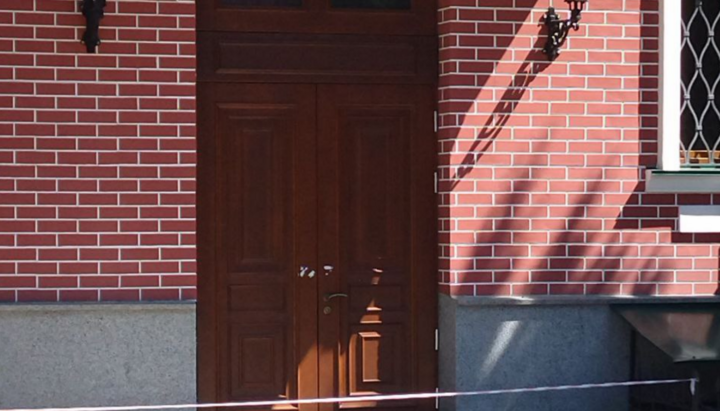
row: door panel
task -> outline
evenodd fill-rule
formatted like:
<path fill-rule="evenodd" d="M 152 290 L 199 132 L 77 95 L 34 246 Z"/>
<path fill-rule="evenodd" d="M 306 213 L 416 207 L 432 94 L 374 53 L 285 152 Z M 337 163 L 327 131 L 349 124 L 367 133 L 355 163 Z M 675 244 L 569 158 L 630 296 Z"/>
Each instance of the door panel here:
<path fill-rule="evenodd" d="M 371 324 L 371 325 L 360 324 L 351 327 L 349 331 L 348 358 L 348 392 L 350 396 L 372 393 L 395 393 L 402 392 L 407 379 L 405 366 L 407 359 L 403 349 L 403 341 L 407 340 L 403 327 L 398 325 Z"/>
<path fill-rule="evenodd" d="M 388 36 L 305 34 L 288 33 L 280 34 L 198 32 L 198 77 L 200 82 L 287 83 L 349 83 L 396 84 L 400 82 L 411 84 L 421 84 L 431 82 L 436 78 L 437 38 L 433 36 Z"/>
<path fill-rule="evenodd" d="M 199 161 L 200 175 L 213 175 L 212 204 L 212 217 L 215 221 L 211 230 L 202 231 L 201 269 L 202 275 L 214 277 L 200 282 L 202 305 L 211 306 L 217 334 L 212 346 L 208 347 L 201 335 L 199 349 L 201 367 L 213 363 L 217 387 L 213 401 L 238 401 L 254 399 L 314 398 L 317 394 L 316 319 L 316 287 L 314 281 L 297 276 L 300 264 L 314 265 L 316 257 L 315 156 L 315 86 L 224 85 L 204 87 L 210 91 L 200 94 L 200 104 L 212 106 L 201 123 L 200 142 L 211 140 L 214 152 L 202 151 Z M 207 271 L 211 259 L 213 271 Z M 300 407 L 309 411 L 316 407 Z"/>
<path fill-rule="evenodd" d="M 286 328 L 283 324 L 269 325 L 254 325 L 250 327 L 246 324 L 240 323 L 233 323 L 230 327 L 230 394 L 232 398 L 246 398 L 250 397 L 267 398 L 286 398 L 291 397 L 286 389 L 286 365 L 289 359 L 285 356 L 286 336 Z"/>
<path fill-rule="evenodd" d="M 292 169 L 284 166 L 292 163 L 291 159 L 293 147 L 293 113 L 296 107 L 279 105 L 267 108 L 250 105 L 220 104 L 218 110 L 220 125 L 228 134 L 223 136 L 222 164 L 226 166 L 225 180 L 229 187 L 225 200 L 226 209 L 226 240 L 232 251 L 227 254 L 227 269 L 230 277 L 247 277 L 242 282 L 250 281 L 260 275 L 284 278 L 283 273 L 291 264 L 292 237 L 287 235 L 292 233 Z"/>
<path fill-rule="evenodd" d="M 320 302 L 332 313 L 319 315 L 320 367 L 320 396 L 353 396 L 434 390 L 435 266 L 431 257 L 435 252 L 435 236 L 433 178 L 435 141 L 432 131 L 433 89 L 428 87 L 382 86 L 328 86 L 319 86 L 318 184 L 319 234 L 319 263 L 333 266 L 333 272 L 319 277 L 319 296 L 342 292 L 348 296 Z M 432 401 L 400 403 L 346 403 L 342 408 L 429 408 L 435 405 Z"/>

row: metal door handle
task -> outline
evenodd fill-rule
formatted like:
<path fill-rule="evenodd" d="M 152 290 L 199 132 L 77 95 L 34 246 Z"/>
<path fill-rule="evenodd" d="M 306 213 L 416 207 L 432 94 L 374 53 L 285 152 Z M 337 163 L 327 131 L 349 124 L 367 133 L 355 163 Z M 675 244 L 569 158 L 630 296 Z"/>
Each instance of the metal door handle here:
<path fill-rule="evenodd" d="M 307 266 L 301 266 L 299 271 L 298 276 L 302 278 L 307 274 L 308 278 L 312 279 L 316 274 L 315 270 L 310 270 L 311 269 Z M 309 274 L 308 271 L 310 269 Z"/>
<path fill-rule="evenodd" d="M 348 296 L 347 294 L 343 293 L 327 293 L 329 294 L 325 294 L 324 298 L 323 298 L 325 302 L 328 302 L 334 298 L 347 298 Z"/>

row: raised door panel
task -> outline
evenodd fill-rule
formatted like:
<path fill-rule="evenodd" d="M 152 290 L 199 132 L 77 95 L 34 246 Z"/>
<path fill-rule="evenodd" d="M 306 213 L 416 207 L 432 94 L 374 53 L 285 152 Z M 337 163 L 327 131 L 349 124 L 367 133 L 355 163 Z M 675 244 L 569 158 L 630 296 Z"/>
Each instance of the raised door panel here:
<path fill-rule="evenodd" d="M 242 323 L 230 325 L 230 384 L 229 388 L 231 398 L 246 398 L 250 397 L 265 398 L 288 398 L 286 379 L 286 365 L 289 361 L 286 357 L 286 331 L 282 324 L 272 325 L 255 325 L 251 327 Z"/>
<path fill-rule="evenodd" d="M 437 37 L 433 36 L 396 36 L 301 34 L 237 33 L 201 32 L 198 35 L 198 71 L 199 81 L 246 82 L 331 83 L 386 83 L 431 84 L 436 78 Z"/>
<path fill-rule="evenodd" d="M 359 395 L 379 393 L 388 394 L 402 392 L 406 385 L 409 378 L 406 365 L 409 358 L 404 342 L 408 339 L 403 326 L 396 325 L 362 324 L 350 327 L 349 334 L 347 382 L 347 390 L 350 395 Z"/>
<path fill-rule="evenodd" d="M 433 181 L 435 140 L 432 129 L 433 91 L 430 87 L 370 86 L 321 86 L 319 94 L 319 154 L 320 258 L 322 264 L 329 263 L 335 267 L 331 274 L 320 279 L 320 294 L 345 293 L 349 297 L 325 302 L 333 313 L 320 316 L 320 392 L 322 396 L 357 396 L 433 390 L 435 386 L 434 329 L 435 318 L 434 205 Z M 426 401 L 411 401 L 403 403 L 346 403 L 340 408 L 428 409 L 434 405 Z"/>
<path fill-rule="evenodd" d="M 229 187 L 224 198 L 225 244 L 229 248 L 227 253 L 226 268 L 231 282 L 267 281 L 269 277 L 275 277 L 272 282 L 285 283 L 287 279 L 286 273 L 292 262 L 292 215 L 293 199 L 292 168 L 286 166 L 292 164 L 293 138 L 293 112 L 298 109 L 292 105 L 277 105 L 265 107 L 249 104 L 230 104 L 218 105 L 218 119 L 221 127 L 225 132 L 220 156 L 224 171 L 225 185 Z"/>
<path fill-rule="evenodd" d="M 200 395 L 213 395 L 211 400 L 230 401 L 257 399 L 286 399 L 315 397 L 317 393 L 316 316 L 304 308 L 316 303 L 316 287 L 312 281 L 305 281 L 297 276 L 299 266 L 315 264 L 316 252 L 314 156 L 315 134 L 314 87 L 257 85 L 207 85 L 199 103 L 213 107 L 201 113 L 199 138 L 205 149 L 199 153 L 200 191 L 212 199 L 203 201 L 199 223 L 202 227 L 199 277 L 200 303 L 205 309 L 199 313 L 199 321 L 205 325 L 199 331 L 199 369 L 212 368 L 215 372 L 215 387 Z M 217 335 L 212 338 L 207 337 L 208 322 L 213 322 Z"/>

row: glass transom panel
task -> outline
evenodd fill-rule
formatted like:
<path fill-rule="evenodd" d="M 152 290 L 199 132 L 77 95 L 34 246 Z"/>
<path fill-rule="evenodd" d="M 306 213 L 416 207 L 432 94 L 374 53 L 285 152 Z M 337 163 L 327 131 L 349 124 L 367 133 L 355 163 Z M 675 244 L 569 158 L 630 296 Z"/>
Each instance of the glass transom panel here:
<path fill-rule="evenodd" d="M 303 2 L 302 0 L 222 0 L 223 4 L 228 6 L 247 7 L 272 8 L 279 7 L 301 7 Z"/>
<path fill-rule="evenodd" d="M 358 9 L 399 10 L 410 10 L 412 5 L 412 0 L 332 0 L 332 7 L 335 8 Z"/>

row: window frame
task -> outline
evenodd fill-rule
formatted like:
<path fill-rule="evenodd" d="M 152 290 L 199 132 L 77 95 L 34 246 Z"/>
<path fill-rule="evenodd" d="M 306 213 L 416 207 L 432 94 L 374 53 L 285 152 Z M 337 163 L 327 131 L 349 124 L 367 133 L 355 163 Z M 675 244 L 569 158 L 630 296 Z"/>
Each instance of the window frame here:
<path fill-rule="evenodd" d="M 659 112 L 658 135 L 658 156 L 657 167 L 646 171 L 646 191 L 665 193 L 720 193 L 720 169 L 682 169 L 680 158 L 681 134 L 681 102 L 682 59 L 678 58 L 682 52 L 682 0 L 659 0 Z"/>

